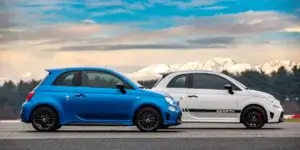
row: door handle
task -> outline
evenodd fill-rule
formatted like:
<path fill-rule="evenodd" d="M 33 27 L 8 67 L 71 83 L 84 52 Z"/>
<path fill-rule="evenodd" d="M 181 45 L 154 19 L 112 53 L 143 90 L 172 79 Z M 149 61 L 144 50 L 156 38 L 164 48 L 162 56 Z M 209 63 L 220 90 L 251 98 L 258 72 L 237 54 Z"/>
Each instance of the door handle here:
<path fill-rule="evenodd" d="M 74 96 L 79 97 L 86 97 L 85 94 L 79 93 L 81 94 L 77 94 Z"/>
<path fill-rule="evenodd" d="M 195 95 L 188 95 L 189 98 L 195 97 L 196 98 L 199 96 Z"/>

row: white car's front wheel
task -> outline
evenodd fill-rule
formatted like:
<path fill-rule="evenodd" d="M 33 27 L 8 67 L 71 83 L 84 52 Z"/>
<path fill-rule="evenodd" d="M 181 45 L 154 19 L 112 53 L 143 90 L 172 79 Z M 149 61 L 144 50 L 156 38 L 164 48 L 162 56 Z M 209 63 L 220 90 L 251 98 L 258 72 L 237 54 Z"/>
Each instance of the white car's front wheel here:
<path fill-rule="evenodd" d="M 246 108 L 242 115 L 242 122 L 244 125 L 245 126 L 250 129 L 259 129 L 263 127 L 265 125 L 267 117 L 266 119 L 266 116 L 265 111 L 260 107 L 255 106 L 251 106 L 251 107 Z"/>

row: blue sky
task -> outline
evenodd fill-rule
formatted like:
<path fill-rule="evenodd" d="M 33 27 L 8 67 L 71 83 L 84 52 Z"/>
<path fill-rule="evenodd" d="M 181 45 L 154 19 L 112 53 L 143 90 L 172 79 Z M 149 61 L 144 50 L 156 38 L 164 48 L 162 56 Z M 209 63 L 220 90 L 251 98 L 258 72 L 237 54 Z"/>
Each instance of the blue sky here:
<path fill-rule="evenodd" d="M 157 0 L 143 0 L 139 1 L 133 0 L 113 0 L 109 1 L 99 0 L 56 0 L 47 2 L 43 0 L 35 0 L 31 1 L 19 2 L 17 7 L 29 8 L 28 12 L 41 13 L 45 15 L 54 14 L 61 17 L 60 19 L 52 19 L 53 22 L 61 21 L 66 22 L 77 22 L 88 18 L 96 21 L 99 23 L 114 23 L 138 21 L 146 21 L 155 18 L 179 16 L 183 17 L 194 16 L 200 17 L 201 16 L 211 16 L 219 14 L 229 14 L 243 12 L 250 10 L 255 11 L 275 11 L 283 13 L 289 13 L 297 15 L 297 11 L 300 7 L 299 1 L 295 0 L 228 0 Z M 33 10 L 37 8 L 37 12 Z M 50 20 L 45 19 L 46 22 Z"/>
<path fill-rule="evenodd" d="M 280 28 L 299 25 L 300 3 L 298 0 L 238 0 L 143 0 L 139 1 L 133 0 L 112 0 L 108 1 L 100 0 L 53 0 L 49 1 L 43 0 L 34 0 L 30 1 L 20 0 L 1 0 L 5 9 L 11 11 L 11 13 L 5 13 L 11 17 L 16 19 L 14 20 L 11 19 L 3 24 L 20 27 L 25 27 L 29 28 L 35 26 L 47 24 L 68 23 L 78 24 L 84 22 L 105 25 L 116 25 L 123 26 L 140 31 L 156 31 L 179 26 L 183 24 L 188 25 L 192 24 L 196 26 L 206 27 L 205 23 L 210 24 L 219 23 L 217 19 L 209 19 L 209 17 L 232 15 L 251 12 L 244 21 L 255 21 L 255 19 L 263 19 L 259 15 L 266 15 L 262 17 L 283 17 L 279 19 L 287 17 L 291 23 L 269 30 L 267 28 L 259 33 L 268 35 L 272 31 L 277 32 Z M 274 37 L 278 40 L 278 37 L 286 37 L 282 40 L 298 37 L 297 33 L 284 33 L 280 32 L 277 36 L 271 33 L 270 40 Z M 219 17 L 222 24 L 232 21 L 238 21 L 243 19 L 243 14 L 239 16 L 230 16 L 226 18 Z M 200 37 L 208 34 L 199 34 Z M 276 25 L 268 25 L 272 28 Z M 281 22 L 272 22 L 276 24 Z M 218 33 L 212 33 L 216 36 Z M 201 20 L 204 16 L 205 18 Z M 273 30 L 278 29 L 277 31 Z"/>
<path fill-rule="evenodd" d="M 280 59 L 286 59 L 300 61 L 300 0 L 294 0 L 140 0 L 62 0 L 0 0 L 0 56 L 9 55 L 11 59 L 4 58 L 0 60 L 0 65 L 16 68 L 16 74 L 26 66 L 34 65 L 41 68 L 48 66 L 73 65 L 82 63 L 96 65 L 115 66 L 123 68 L 138 67 L 161 63 L 182 63 L 192 61 L 201 61 L 213 57 L 229 57 L 241 61 L 257 63 Z M 112 61 L 111 57 L 121 56 L 122 62 Z M 12 61 L 17 59 L 25 61 L 19 64 Z M 99 61 L 98 57 L 106 57 Z M 257 55 L 248 56 L 244 53 Z M 176 59 L 179 55 L 181 59 Z M 162 56 L 171 56 L 166 58 Z"/>
<path fill-rule="evenodd" d="M 300 2 L 297 0 L 233 0 L 143 0 L 139 1 L 131 0 L 112 0 L 108 1 L 100 0 L 53 0 L 49 1 L 43 0 L 33 0 L 29 1 L 21 0 L 0 0 L 4 2 L 4 8 L 12 12 L 6 14 L 15 19 L 2 23 L 2 24 L 20 28 L 25 28 L 34 30 L 43 25 L 70 24 L 80 24 L 84 23 L 111 26 L 120 26 L 117 30 L 105 28 L 105 31 L 97 32 L 81 38 L 116 36 L 125 34 L 129 32 L 137 34 L 141 32 L 157 32 L 183 26 L 191 26 L 205 30 L 205 28 L 215 26 L 211 30 L 216 30 L 224 25 L 225 29 L 228 25 L 228 34 L 223 31 L 218 32 L 200 32 L 195 35 L 188 36 L 188 34 L 173 36 L 163 39 L 166 41 L 172 41 L 176 42 L 196 38 L 204 38 L 208 36 L 219 36 L 223 37 L 232 36 L 236 37 L 236 34 L 247 34 L 248 28 L 255 28 L 251 37 L 248 36 L 236 38 L 247 42 L 264 42 L 274 40 L 288 42 L 292 41 L 299 36 L 298 32 L 277 32 L 287 27 L 295 28 L 299 27 Z M 230 31 L 236 29 L 241 30 L 236 33 Z M 63 38 L 58 36 L 56 39 L 52 38 L 55 41 Z M 154 40 L 152 44 L 160 43 Z M 18 40 L 23 40 L 20 36 Z M 10 39 L 13 37 L 9 37 L 5 39 Z M 149 45 L 145 48 L 149 49 Z M 218 28 L 217 24 L 221 25 Z M 264 20 L 265 18 L 270 20 Z M 186 48 L 186 46 L 181 47 Z"/>

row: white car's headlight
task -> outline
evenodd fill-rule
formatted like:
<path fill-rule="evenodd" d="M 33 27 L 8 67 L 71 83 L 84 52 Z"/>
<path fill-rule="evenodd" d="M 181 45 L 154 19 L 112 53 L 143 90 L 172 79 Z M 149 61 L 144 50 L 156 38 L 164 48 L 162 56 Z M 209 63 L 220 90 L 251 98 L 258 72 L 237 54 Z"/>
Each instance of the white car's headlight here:
<path fill-rule="evenodd" d="M 170 97 L 166 96 L 168 97 L 165 97 L 165 100 L 171 105 L 175 105 L 175 104 L 174 100 Z"/>
<path fill-rule="evenodd" d="M 272 102 L 272 106 L 275 108 L 282 108 L 281 103 L 280 105 L 280 101 L 276 100 L 275 100 L 273 101 Z"/>

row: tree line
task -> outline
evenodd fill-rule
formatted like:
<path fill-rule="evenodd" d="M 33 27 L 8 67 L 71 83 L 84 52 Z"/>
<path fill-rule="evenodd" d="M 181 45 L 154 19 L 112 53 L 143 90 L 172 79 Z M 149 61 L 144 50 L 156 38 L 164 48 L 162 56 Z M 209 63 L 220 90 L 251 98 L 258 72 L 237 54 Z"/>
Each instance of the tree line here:
<path fill-rule="evenodd" d="M 244 71 L 240 73 L 234 74 L 224 70 L 223 73 L 228 75 L 236 79 L 244 84 L 248 87 L 252 89 L 261 91 L 269 93 L 275 96 L 283 104 L 285 109 L 285 113 L 300 113 L 300 66 L 294 66 L 291 71 L 287 71 L 285 67 L 280 67 L 277 71 L 273 71 L 271 74 L 267 74 L 263 71 L 249 70 Z M 17 84 L 12 81 L 5 81 L 0 87 L 0 119 L 18 119 L 22 103 L 24 102 L 27 95 L 41 80 L 33 80 L 26 82 L 21 80 Z M 142 80 L 137 82 L 147 88 L 151 88 L 154 86 L 158 79 L 154 79 L 150 80 Z"/>

